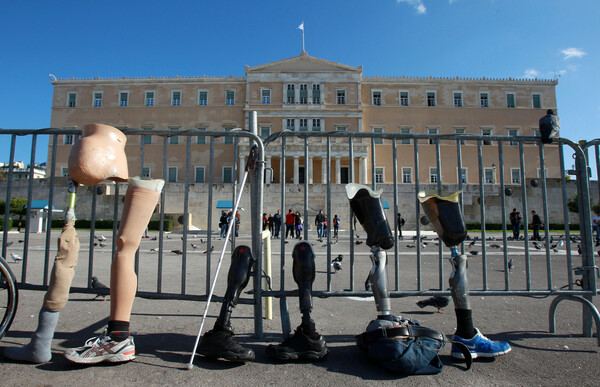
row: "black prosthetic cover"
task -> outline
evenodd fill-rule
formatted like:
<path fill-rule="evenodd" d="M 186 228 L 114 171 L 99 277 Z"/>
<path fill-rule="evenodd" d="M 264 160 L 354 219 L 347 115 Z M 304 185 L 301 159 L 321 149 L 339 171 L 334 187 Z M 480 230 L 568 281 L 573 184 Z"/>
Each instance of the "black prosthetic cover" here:
<path fill-rule="evenodd" d="M 391 308 L 387 285 L 387 272 L 386 267 L 387 261 L 386 256 L 386 252 L 376 246 L 371 248 L 371 253 L 370 257 L 373 265 L 372 269 L 369 274 L 369 280 L 373 293 L 379 318 L 386 318 L 383 316 L 391 316 Z"/>
<path fill-rule="evenodd" d="M 465 225 L 458 200 L 459 191 L 444 198 L 438 195 L 428 195 L 424 192 L 420 192 L 418 196 L 420 202 L 433 228 L 445 245 L 451 248 L 458 245 L 463 242 L 467 234 L 466 225 Z"/>
<path fill-rule="evenodd" d="M 453 268 L 449 280 L 450 287 L 455 309 L 470 309 L 470 304 L 468 296 L 469 290 L 467 274 L 468 266 L 467 257 L 464 255 L 453 254 L 451 261 Z"/>
<path fill-rule="evenodd" d="M 255 261 L 250 248 L 244 245 L 236 247 L 232 255 L 232 260 L 228 275 L 228 283 L 220 314 L 215 324 L 215 330 L 224 330 L 231 331 L 230 320 L 232 310 L 237 304 L 240 295 L 242 291 L 248 284 L 251 272 L 254 265 Z"/>
<path fill-rule="evenodd" d="M 295 245 L 292 255 L 293 259 L 293 277 L 299 288 L 299 296 L 300 308 L 302 315 L 302 324 L 311 324 L 311 319 L 310 314 L 312 310 L 312 285 L 315 279 L 315 271 L 314 252 L 309 242 L 302 241 Z"/>
<path fill-rule="evenodd" d="M 356 217 L 367 233 L 367 239 L 366 243 L 369 247 L 378 246 L 386 251 L 394 246 L 394 239 L 385 215 L 383 207 L 380 198 L 381 192 L 374 192 L 369 187 L 356 184 L 348 184 L 346 187 L 347 195 L 350 201 L 350 205 Z"/>

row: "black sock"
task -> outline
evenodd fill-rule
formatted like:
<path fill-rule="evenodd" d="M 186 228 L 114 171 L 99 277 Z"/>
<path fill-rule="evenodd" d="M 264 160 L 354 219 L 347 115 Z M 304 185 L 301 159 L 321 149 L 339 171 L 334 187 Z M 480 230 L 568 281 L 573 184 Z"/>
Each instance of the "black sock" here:
<path fill-rule="evenodd" d="M 109 320 L 108 325 L 107 331 L 109 336 L 115 341 L 122 341 L 128 338 L 130 334 L 129 330 L 130 328 L 130 322 L 126 321 Z"/>
<path fill-rule="evenodd" d="M 464 339 L 470 339 L 474 337 L 476 333 L 473 323 L 472 316 L 472 311 L 469 309 L 455 309 L 456 316 L 457 322 L 457 330 L 454 334 Z"/>

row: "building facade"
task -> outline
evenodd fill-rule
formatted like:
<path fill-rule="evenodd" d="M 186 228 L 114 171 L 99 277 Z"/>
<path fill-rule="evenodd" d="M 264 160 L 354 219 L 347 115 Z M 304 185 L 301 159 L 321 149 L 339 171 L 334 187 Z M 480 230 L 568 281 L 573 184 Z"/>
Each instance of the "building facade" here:
<path fill-rule="evenodd" d="M 556 110 L 555 80 L 364 76 L 362 66 L 355 67 L 316 58 L 303 52 L 298 56 L 245 69 L 245 76 L 236 77 L 106 78 L 53 80 L 54 90 L 51 127 L 79 130 L 89 123 L 105 123 L 121 129 L 226 131 L 248 127 L 247 112 L 257 111 L 259 135 L 263 137 L 285 129 L 301 132 L 320 132 L 341 131 L 412 134 L 473 134 L 487 136 L 536 136 L 538 129 L 538 121 L 550 107 Z M 374 169 L 371 140 L 357 137 L 353 142 L 353 160 L 349 160 L 348 139 L 333 138 L 331 144 L 331 183 L 345 183 L 352 180 L 364 183 L 374 181 L 384 184 L 393 182 L 392 140 L 380 139 L 375 140 L 376 156 Z M 305 160 L 304 139 L 286 140 L 286 175 L 282 176 L 281 151 L 279 146 L 268 147 L 265 155 L 274 183 L 302 184 L 306 175 L 309 185 L 327 182 L 327 147 L 325 138 L 310 138 L 310 156 Z M 173 136 L 168 138 L 166 175 L 168 182 L 186 182 L 186 140 L 191 140 L 189 182 L 208 183 L 209 139 L 204 136 Z M 143 175 L 159 178 L 163 176 L 163 138 L 157 135 L 129 136 L 126 149 L 131 175 Z M 460 175 L 465 183 L 479 183 L 477 142 L 466 142 L 462 151 L 462 172 L 457 169 L 456 140 L 440 140 L 441 165 L 454 167 L 442 168 L 441 176 L 443 183 L 456 184 Z M 216 184 L 234 181 L 235 162 L 238 171 L 242 171 L 247 145 L 240 143 L 239 160 L 232 159 L 233 137 L 222 136 L 214 140 L 213 176 Z M 397 170 L 399 184 L 415 184 L 415 169 L 412 139 L 397 140 Z M 436 146 L 422 138 L 419 142 L 419 174 L 421 182 L 433 183 L 437 181 Z M 505 185 L 520 184 L 519 147 L 507 141 L 503 149 Z M 499 183 L 498 152 L 495 141 L 483 141 L 484 183 Z M 66 175 L 69 150 L 75 140 L 71 134 L 58 139 L 55 174 Z M 539 176 L 539 153 L 536 145 L 525 144 L 525 177 Z M 546 147 L 545 154 L 547 177 L 560 177 L 558 147 Z M 141 167 L 141 142 L 144 146 L 143 171 Z M 52 140 L 49 145 L 48 160 L 52 157 Z"/>

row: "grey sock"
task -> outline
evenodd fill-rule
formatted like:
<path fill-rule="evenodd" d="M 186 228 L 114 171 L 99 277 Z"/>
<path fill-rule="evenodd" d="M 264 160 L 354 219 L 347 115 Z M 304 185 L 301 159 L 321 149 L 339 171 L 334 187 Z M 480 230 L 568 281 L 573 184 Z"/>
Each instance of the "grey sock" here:
<path fill-rule="evenodd" d="M 35 363 L 43 363 L 48 362 L 51 358 L 51 345 L 54 334 L 55 328 L 59 318 L 59 312 L 52 312 L 42 308 L 40 311 L 38 322 L 38 327 L 32 336 L 30 343 L 23 347 L 11 347 L 5 348 L 3 353 L 4 357 L 14 360 L 21 361 L 25 361 Z"/>

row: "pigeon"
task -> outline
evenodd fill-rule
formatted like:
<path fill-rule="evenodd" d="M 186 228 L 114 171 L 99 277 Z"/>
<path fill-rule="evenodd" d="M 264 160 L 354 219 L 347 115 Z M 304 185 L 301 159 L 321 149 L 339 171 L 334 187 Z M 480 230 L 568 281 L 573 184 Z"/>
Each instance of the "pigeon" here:
<path fill-rule="evenodd" d="M 577 250 L 579 255 L 582 255 L 582 251 L 581 244 L 578 244 L 577 246 Z"/>
<path fill-rule="evenodd" d="M 363 242 L 359 240 L 354 243 L 357 245 L 359 245 L 363 243 Z"/>
<path fill-rule="evenodd" d="M 14 253 L 11 253 L 11 258 L 12 258 L 14 262 L 22 261 L 23 259 L 22 257 Z"/>
<path fill-rule="evenodd" d="M 98 245 L 100 248 L 104 248 L 106 246 L 102 243 L 98 243 Z"/>
<path fill-rule="evenodd" d="M 502 250 L 502 246 L 497 244 L 491 244 L 490 247 L 495 248 Z"/>
<path fill-rule="evenodd" d="M 509 272 L 513 272 L 511 271 L 513 270 L 515 265 L 513 259 L 510 259 L 508 263 L 508 268 Z"/>
<path fill-rule="evenodd" d="M 24 240 L 18 240 L 18 243 L 24 243 Z"/>
<path fill-rule="evenodd" d="M 151 238 L 152 241 L 156 241 L 158 238 L 159 237 L 155 236 Z"/>
<path fill-rule="evenodd" d="M 176 250 L 171 250 L 171 252 L 177 255 L 183 255 L 183 251 L 178 249 L 174 249 Z"/>
<path fill-rule="evenodd" d="M 538 250 L 541 250 L 542 247 L 538 242 L 534 241 L 533 242 L 534 247 Z"/>
<path fill-rule="evenodd" d="M 600 256 L 600 250 L 598 250 L 597 253 L 598 256 Z"/>
<path fill-rule="evenodd" d="M 333 267 L 334 271 L 334 273 L 336 273 L 341 270 L 342 270 L 342 267 L 341 260 L 337 260 L 337 258 L 336 258 L 332 260 L 331 265 Z"/>
<path fill-rule="evenodd" d="M 479 254 L 479 251 L 469 251 L 470 254 L 474 256 Z"/>
<path fill-rule="evenodd" d="M 195 250 L 200 246 L 193 243 L 191 243 L 191 247 Z"/>
<path fill-rule="evenodd" d="M 105 241 L 107 238 L 103 235 L 101 235 L 97 237 L 94 237 L 100 241 Z"/>
<path fill-rule="evenodd" d="M 552 249 L 557 249 L 558 247 L 562 247 L 564 243 L 562 239 L 560 240 L 556 243 L 552 245 L 551 246 Z"/>
<path fill-rule="evenodd" d="M 473 240 L 473 241 L 469 243 L 468 248 L 470 248 L 474 246 L 476 242 L 476 240 Z"/>
<path fill-rule="evenodd" d="M 200 242 L 204 244 L 207 242 L 203 239 L 201 238 L 200 238 Z"/>
<path fill-rule="evenodd" d="M 155 248 L 151 248 L 150 251 L 153 252 L 158 252 L 159 250 L 159 248 L 157 247 Z"/>
<path fill-rule="evenodd" d="M 166 236 L 167 239 L 171 239 L 171 237 L 168 233 Z"/>
<path fill-rule="evenodd" d="M 108 292 L 109 287 L 100 282 L 96 276 L 93 276 L 91 280 L 91 288 L 96 290 L 96 297 L 93 299 L 97 299 L 98 297 L 102 297 L 104 302 L 106 300 L 106 296 Z"/>
<path fill-rule="evenodd" d="M 10 241 L 6 243 L 7 248 L 8 247 L 12 245 L 13 243 L 13 241 Z"/>
<path fill-rule="evenodd" d="M 213 252 L 215 247 L 213 246 L 215 245 L 211 246 L 210 250 L 207 250 L 202 253 L 206 254 L 210 251 L 211 252 Z"/>
<path fill-rule="evenodd" d="M 409 248 L 416 248 L 416 246 L 411 244 L 407 244 L 406 247 Z"/>
<path fill-rule="evenodd" d="M 423 308 L 427 306 L 433 306 L 437 308 L 438 309 L 438 313 L 442 313 L 444 307 L 448 306 L 450 298 L 451 297 L 445 296 L 434 296 L 427 299 L 419 301 L 416 304 L 421 308 Z"/>

